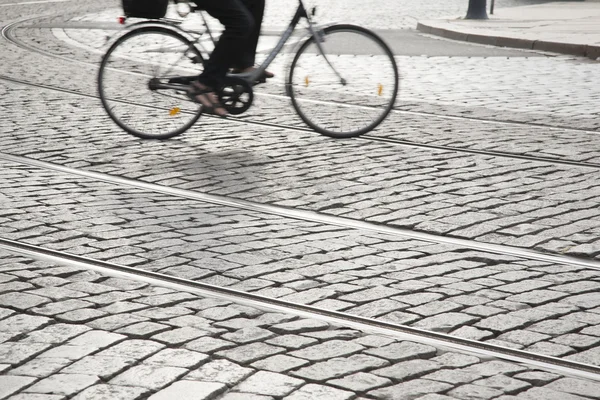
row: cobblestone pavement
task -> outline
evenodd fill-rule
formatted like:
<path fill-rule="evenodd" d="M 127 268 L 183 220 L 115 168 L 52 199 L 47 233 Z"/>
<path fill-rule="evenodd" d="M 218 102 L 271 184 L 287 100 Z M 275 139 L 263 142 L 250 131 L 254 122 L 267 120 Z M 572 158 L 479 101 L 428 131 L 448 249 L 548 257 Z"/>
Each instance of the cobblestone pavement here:
<path fill-rule="evenodd" d="M 471 355 L 438 349 L 432 346 L 336 327 L 317 320 L 304 319 L 215 299 L 105 276 L 89 271 L 11 256 L 3 253 L 0 259 L 0 386 L 0 398 L 13 400 L 36 399 L 172 399 L 176 397 L 231 400 L 304 399 L 410 399 L 439 400 L 455 398 L 468 399 L 583 399 L 596 397 L 600 384 L 497 360 L 485 360 Z"/>
<path fill-rule="evenodd" d="M 600 336 L 600 298 L 597 291 L 600 276 L 597 271 L 475 251 L 455 246 L 442 245 L 304 221 L 188 201 L 51 172 L 3 163 L 2 187 L 13 207 L 2 211 L 2 237 L 99 259 L 291 301 L 441 332 L 592 364 L 599 364 Z"/>
<path fill-rule="evenodd" d="M 481 251 L 199 202 L 0 160 L 0 237 L 271 297 L 596 365 L 600 357 L 600 311 L 599 276 L 596 270 Z M 396 227 L 600 260 L 599 180 L 596 168 L 353 140 L 331 140 L 313 133 L 204 118 L 184 136 L 165 142 L 140 141 L 123 133 L 107 118 L 96 97 L 96 74 L 105 39 L 112 31 L 34 27 L 14 29 L 17 40 L 65 58 L 49 58 L 0 40 L 0 76 L 71 90 L 76 94 L 0 80 L 2 152 L 168 186 Z M 511 363 L 477 357 L 282 314 L 27 259 L 2 253 L 0 257 L 0 400 L 171 399 L 183 393 L 197 393 L 197 399 L 253 400 L 278 399 L 557 399 L 573 400 L 598 398 L 599 384 Z M 530 53 L 505 57 L 416 57 L 403 54 L 396 41 L 402 80 L 398 110 L 373 135 L 421 143 L 480 149 L 598 163 L 599 96 L 595 87 L 599 64 L 587 60 Z M 413 28 L 417 19 L 465 13 L 466 0 L 377 2 L 372 8 L 349 1 L 319 1 L 321 20 L 348 21 L 378 29 L 391 41 L 398 30 Z M 2 25 L 29 18 L 28 25 L 111 20 L 119 2 L 66 2 L 12 6 L 13 0 L 0 0 Z M 244 117 L 247 121 L 303 126 L 286 101 L 274 96 L 257 96 L 257 105 Z M 270 0 L 264 25 L 276 32 L 293 12 L 286 1 Z M 273 85 L 257 89 L 268 95 L 282 95 L 284 59 L 272 66 L 278 75 Z M 506 120 L 583 129 L 579 130 L 502 123 Z M 447 116 L 481 117 L 492 121 L 452 119 Z M 524 3 L 516 1 L 497 2 L 499 7 Z"/>

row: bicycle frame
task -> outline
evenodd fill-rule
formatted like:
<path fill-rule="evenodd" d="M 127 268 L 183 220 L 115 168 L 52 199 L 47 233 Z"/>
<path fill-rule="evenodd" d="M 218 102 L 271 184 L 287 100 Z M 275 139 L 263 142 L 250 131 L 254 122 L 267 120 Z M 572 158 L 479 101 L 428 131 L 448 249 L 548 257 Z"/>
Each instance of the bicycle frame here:
<path fill-rule="evenodd" d="M 288 26 L 281 35 L 277 43 L 264 60 L 254 71 L 247 73 L 230 74 L 233 76 L 244 79 L 251 85 L 255 85 L 259 79 L 278 55 L 289 40 L 293 34 L 298 24 L 303 17 L 308 21 L 309 37 L 314 37 L 319 51 L 333 71 L 339 77 L 342 84 L 345 84 L 346 82 L 330 63 L 321 45 L 322 40 L 319 36 L 319 29 L 310 17 L 306 9 L 302 0 L 298 0 L 299 4 L 297 9 L 293 17 Z M 188 35 L 195 33 L 199 35 L 192 40 L 192 44 L 197 44 L 203 33 L 187 31 L 174 24 L 165 21 L 164 24 L 176 27 L 180 31 Z M 206 22 L 204 16 L 202 16 L 206 30 L 213 43 L 217 43 Z M 192 13 L 198 9 L 191 7 Z M 312 16 L 315 12 L 315 8 L 312 9 Z M 198 50 L 206 50 L 202 48 Z"/>

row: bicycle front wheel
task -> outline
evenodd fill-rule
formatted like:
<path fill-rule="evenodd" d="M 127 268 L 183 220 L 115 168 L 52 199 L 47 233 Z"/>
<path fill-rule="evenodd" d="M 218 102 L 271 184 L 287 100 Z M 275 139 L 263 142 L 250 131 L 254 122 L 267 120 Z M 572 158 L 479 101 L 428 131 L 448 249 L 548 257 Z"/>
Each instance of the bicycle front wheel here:
<path fill-rule="evenodd" d="M 201 106 L 189 100 L 185 93 L 192 78 L 198 75 L 202 68 L 202 55 L 185 37 L 170 29 L 158 26 L 146 26 L 134 30 L 120 37 L 109 49 L 102 59 L 98 79 L 99 94 L 103 105 L 111 119 L 124 130 L 138 137 L 148 139 L 167 139 L 182 133 L 194 124 L 201 114 Z"/>
<path fill-rule="evenodd" d="M 292 62 L 287 80 L 288 94 L 297 113 L 307 125 L 319 133 L 336 138 L 345 138 L 358 136 L 372 130 L 382 122 L 393 108 L 397 95 L 399 83 L 398 69 L 391 50 L 382 39 L 372 32 L 362 27 L 351 25 L 335 25 L 326 28 L 315 36 L 308 39 L 299 49 Z"/>

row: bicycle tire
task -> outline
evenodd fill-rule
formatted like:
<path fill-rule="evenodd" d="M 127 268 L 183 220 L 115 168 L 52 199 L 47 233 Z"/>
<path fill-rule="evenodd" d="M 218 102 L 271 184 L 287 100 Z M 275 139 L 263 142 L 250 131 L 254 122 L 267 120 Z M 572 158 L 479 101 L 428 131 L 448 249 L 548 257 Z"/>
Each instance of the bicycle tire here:
<path fill-rule="evenodd" d="M 163 26 L 142 26 L 125 34 L 115 41 L 102 58 L 98 78 L 98 91 L 103 106 L 109 116 L 120 128 L 137 137 L 145 139 L 168 139 L 181 134 L 190 128 L 202 114 L 202 106 L 189 100 L 185 92 L 188 84 L 176 84 L 178 89 L 156 89 L 157 84 L 164 83 L 186 74 L 191 77 L 200 73 L 203 60 L 201 53 L 190 41 L 178 32 Z M 155 71 L 145 72 L 146 67 Z M 134 119 L 138 114 L 140 119 Z"/>
<path fill-rule="evenodd" d="M 307 125 L 319 133 L 334 138 L 347 138 L 359 136 L 376 128 L 388 116 L 396 101 L 399 85 L 399 77 L 398 68 L 391 49 L 382 39 L 370 30 L 354 25 L 340 24 L 327 27 L 317 33 L 322 47 L 327 59 L 321 54 L 313 35 L 299 47 L 290 66 L 286 83 L 287 91 L 296 112 Z M 349 129 L 343 127 L 358 121 L 358 117 L 369 115 L 368 121 Z M 333 70 L 333 66 L 343 77 L 353 76 L 343 84 L 341 78 Z M 332 120 L 339 116 L 337 123 Z"/>

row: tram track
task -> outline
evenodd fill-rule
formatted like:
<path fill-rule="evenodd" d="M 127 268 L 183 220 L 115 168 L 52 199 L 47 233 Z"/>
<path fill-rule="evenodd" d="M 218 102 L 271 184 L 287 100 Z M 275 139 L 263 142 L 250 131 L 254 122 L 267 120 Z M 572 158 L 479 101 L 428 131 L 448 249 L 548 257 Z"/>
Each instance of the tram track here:
<path fill-rule="evenodd" d="M 429 144 L 419 143 L 414 141 L 383 137 L 366 134 L 356 139 L 397 146 L 445 151 L 530 161 L 556 165 L 563 165 L 587 168 L 600 169 L 600 163 L 573 160 L 542 156 L 499 151 L 481 150 L 466 147 Z M 532 123 L 471 117 L 445 115 L 441 114 L 393 109 L 391 113 L 419 116 L 433 117 L 461 121 L 473 121 L 482 123 L 515 126 L 525 126 L 564 131 L 578 132 L 588 134 L 598 134 L 598 131 L 569 127 L 547 125 L 536 123 Z M 15 45 L 36 53 L 70 62 L 84 64 L 89 66 L 98 67 L 96 63 L 87 62 L 66 57 L 23 43 L 14 36 L 13 31 L 22 24 L 30 21 L 36 18 L 30 18 L 18 21 L 4 27 L 1 32 L 2 37 Z M 99 96 L 49 85 L 43 85 L 5 76 L 0 75 L 0 80 L 10 81 L 14 83 L 91 98 L 99 98 Z M 253 121 L 243 117 L 229 117 L 228 120 L 237 123 L 265 127 L 284 129 L 299 132 L 314 132 L 308 128 L 258 121 Z M 271 94 L 256 93 L 257 96 L 261 96 L 287 99 L 287 96 Z M 118 101 L 131 105 L 136 105 L 135 102 Z M 206 114 L 203 118 L 218 118 Z"/>
<path fill-rule="evenodd" d="M 225 300 L 262 309 L 318 320 L 366 332 L 394 337 L 405 340 L 410 340 L 452 350 L 470 353 L 486 359 L 493 358 L 519 363 L 586 379 L 600 380 L 600 367 L 561 358 L 538 354 L 503 346 L 459 337 L 355 315 L 277 299 L 164 274 L 134 268 L 63 252 L 0 237 L 0 248 L 11 253 L 39 260 L 93 271 L 109 276 L 117 277 L 196 294 Z"/>
<path fill-rule="evenodd" d="M 559 372 L 568 375 L 600 381 L 600 367 L 487 343 L 353 315 L 280 300 L 158 273 L 141 270 L 10 240 L 0 237 L 0 248 L 15 254 L 69 266 L 78 267 L 99 272 L 111 276 L 116 276 L 169 288 L 228 300 L 247 305 L 324 321 L 365 331 L 417 341 L 455 350 L 476 354 L 483 358 L 496 358 Z M 473 241 L 426 234 L 312 212 L 297 210 L 246 201 L 223 196 L 216 196 L 194 191 L 177 189 L 136 180 L 59 165 L 4 153 L 0 153 L 0 159 L 24 165 L 85 177 L 118 185 L 127 186 L 194 200 L 294 218 L 359 229 L 363 229 L 438 243 L 453 244 L 475 249 L 529 259 L 547 261 L 600 270 L 600 263 L 592 260 L 584 260 L 572 257 L 549 254 L 507 246 L 481 244 Z M 373 137 L 366 135 L 359 140 L 369 140 L 395 145 L 456 151 L 501 157 L 505 157 L 589 168 L 599 168 L 600 164 L 586 163 L 548 158 L 464 149 L 441 146 L 413 144 L 413 142 Z M 4 80 L 91 98 L 99 98 L 93 95 L 51 86 L 34 84 L 8 77 L 0 77 Z M 235 119 L 231 122 L 309 132 L 313 130 L 268 123 Z M 474 118 L 449 117 L 462 120 Z M 590 134 L 596 131 L 583 131 Z"/>
<path fill-rule="evenodd" d="M 600 169 L 600 163 L 595 163 L 567 160 L 549 157 L 544 157 L 529 155 L 503 152 L 472 149 L 460 147 L 417 143 L 412 141 L 390 138 L 377 137 L 369 134 L 365 134 L 355 139 L 360 140 L 406 147 L 429 149 L 443 151 L 450 151 L 462 153 L 516 159 L 537 162 L 556 165 L 565 165 L 586 168 Z M 90 98 L 99 99 L 99 96 L 57 87 L 35 83 L 0 75 L 0 80 L 68 94 Z M 298 132 L 304 132 L 315 133 L 309 128 L 305 128 L 280 124 L 258 121 L 252 121 L 245 118 L 228 117 L 226 120 L 240 124 L 282 129 Z M 204 114 L 203 118 L 217 119 L 219 117 Z M 121 102 L 130 105 L 136 105 L 136 103 L 119 100 Z M 285 96 L 277 96 L 283 98 Z"/>
<path fill-rule="evenodd" d="M 176 188 L 108 174 L 64 166 L 20 156 L 12 155 L 0 152 L 0 160 L 87 178 L 119 186 L 130 187 L 181 198 L 267 214 L 330 225 L 366 231 L 382 233 L 399 237 L 420 240 L 431 243 L 455 245 L 463 248 L 516 257 L 531 260 L 535 260 L 577 266 L 600 271 L 600 261 L 556 254 L 552 254 L 524 248 L 480 242 L 472 240 L 449 236 L 443 236 L 402 228 L 320 213 L 313 211 L 284 207 L 256 202 L 225 196 L 210 194 L 192 190 Z"/>

